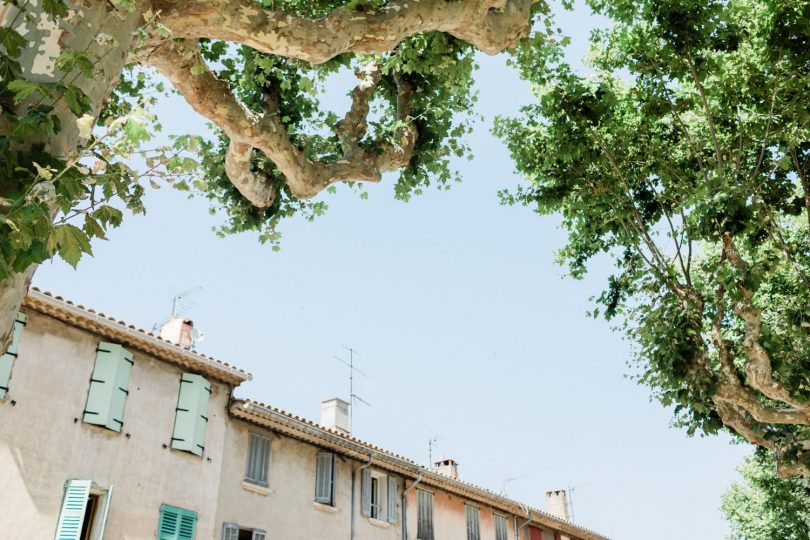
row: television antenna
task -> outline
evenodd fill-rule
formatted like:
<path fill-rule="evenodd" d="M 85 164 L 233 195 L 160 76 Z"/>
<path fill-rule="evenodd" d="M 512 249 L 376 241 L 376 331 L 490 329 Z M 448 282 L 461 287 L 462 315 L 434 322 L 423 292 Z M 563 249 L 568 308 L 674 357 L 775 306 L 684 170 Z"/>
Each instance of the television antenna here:
<path fill-rule="evenodd" d="M 433 455 L 433 450 L 436 445 L 438 441 L 438 437 L 432 437 L 428 439 L 429 461 L 428 468 L 432 470 L 434 466 Z"/>
<path fill-rule="evenodd" d="M 574 513 L 573 494 L 576 489 L 589 485 L 591 482 L 586 483 L 575 486 L 568 485 L 568 502 L 570 517 L 570 521 L 574 523 Z"/>
<path fill-rule="evenodd" d="M 172 298 L 172 307 L 171 316 L 174 317 L 192 310 L 197 307 L 198 304 L 194 301 L 189 299 L 189 297 L 202 291 L 204 287 L 196 286 L 192 288 L 176 294 Z"/>
<path fill-rule="evenodd" d="M 502 485 L 501 495 L 506 495 L 506 493 L 507 485 L 510 483 L 527 477 L 531 475 L 528 474 L 522 474 L 524 475 L 520 475 L 504 479 Z"/>
<path fill-rule="evenodd" d="M 353 424 L 353 417 L 354 403 L 358 401 L 368 406 L 372 406 L 361 397 L 355 393 L 353 380 L 355 372 L 369 379 L 369 375 L 368 375 L 358 368 L 354 366 L 354 356 L 361 356 L 359 352 L 350 347 L 343 346 L 349 353 L 349 360 L 348 362 L 338 356 L 334 356 L 335 359 L 349 367 L 349 390 L 350 412 L 350 417 L 349 421 L 351 427 Z"/>

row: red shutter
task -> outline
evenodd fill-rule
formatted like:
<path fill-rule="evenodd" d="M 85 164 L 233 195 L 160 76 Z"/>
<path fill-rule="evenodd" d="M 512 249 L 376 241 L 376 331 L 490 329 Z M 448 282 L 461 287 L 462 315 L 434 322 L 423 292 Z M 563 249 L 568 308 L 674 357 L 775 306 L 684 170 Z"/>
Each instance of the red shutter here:
<path fill-rule="evenodd" d="M 530 536 L 530 540 L 543 540 L 542 530 L 534 527 L 529 526 Z"/>

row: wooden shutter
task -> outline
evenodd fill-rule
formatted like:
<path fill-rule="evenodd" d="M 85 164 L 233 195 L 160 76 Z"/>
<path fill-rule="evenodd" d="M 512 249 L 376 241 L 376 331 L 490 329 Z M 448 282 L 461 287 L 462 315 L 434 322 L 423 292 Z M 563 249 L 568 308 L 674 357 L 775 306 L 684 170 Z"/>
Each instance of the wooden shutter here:
<path fill-rule="evenodd" d="M 253 529 L 252 534 L 251 540 L 266 540 L 266 531 L 258 529 Z"/>
<path fill-rule="evenodd" d="M 132 354 L 120 345 L 111 343 L 101 342 L 98 347 L 83 418 L 83 422 L 102 426 L 119 433 L 123 425 L 123 416 L 131 368 L 134 363 Z"/>
<path fill-rule="evenodd" d="M 361 515 L 366 516 L 371 516 L 372 498 L 372 476 L 370 468 L 362 469 L 361 486 Z"/>
<path fill-rule="evenodd" d="M 317 455 L 316 470 L 316 486 L 315 501 L 320 503 L 329 504 L 334 504 L 334 469 L 335 459 L 333 453 L 320 451 Z"/>
<path fill-rule="evenodd" d="M 197 514 L 191 511 L 173 507 L 166 505 L 162 505 L 160 509 L 160 519 L 158 527 L 158 540 L 193 540 Z"/>
<path fill-rule="evenodd" d="M 12 341 L 6 353 L 0 356 L 0 399 L 4 399 L 8 391 L 12 368 L 17 355 L 19 341 L 22 330 L 26 323 L 27 317 L 22 313 L 18 313 L 12 332 Z"/>
<path fill-rule="evenodd" d="M 465 505 L 467 528 L 467 540 L 480 540 L 480 532 L 479 509 L 470 505 Z"/>
<path fill-rule="evenodd" d="M 434 540 L 433 521 L 433 497 L 432 493 L 417 489 L 418 511 L 417 540 Z"/>
<path fill-rule="evenodd" d="M 496 538 L 496 540 L 508 540 L 507 522 L 505 517 L 501 515 L 495 514 L 494 515 Z"/>
<path fill-rule="evenodd" d="M 246 469 L 245 480 L 249 482 L 264 486 L 268 486 L 268 474 L 271 439 L 255 433 L 250 433 L 248 441 L 248 451 Z"/>
<path fill-rule="evenodd" d="M 80 540 L 81 531 L 84 520 L 91 484 L 91 480 L 70 480 L 66 483 L 63 502 L 57 526 L 55 540 Z"/>
<path fill-rule="evenodd" d="M 235 523 L 230 522 L 226 522 L 223 527 L 222 540 L 239 540 L 239 526 Z"/>
<path fill-rule="evenodd" d="M 398 486 L 398 479 L 393 476 L 389 476 L 387 481 L 388 485 L 387 495 L 388 499 L 387 504 L 387 518 L 389 523 L 396 524 L 398 511 L 397 512 Z"/>
<path fill-rule="evenodd" d="M 208 403 L 211 392 L 211 385 L 209 381 L 200 375 L 184 373 L 181 378 L 173 437 L 171 446 L 176 449 L 190 452 L 196 455 L 202 456 L 204 449 L 205 430 L 208 419 Z"/>

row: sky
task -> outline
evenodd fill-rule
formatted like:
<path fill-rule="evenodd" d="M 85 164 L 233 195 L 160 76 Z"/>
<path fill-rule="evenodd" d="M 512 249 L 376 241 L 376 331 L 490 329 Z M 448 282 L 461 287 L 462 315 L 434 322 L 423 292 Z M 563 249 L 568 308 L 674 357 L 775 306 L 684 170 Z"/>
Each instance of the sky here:
<path fill-rule="evenodd" d="M 59 260 L 41 265 L 33 284 L 146 329 L 169 318 L 173 295 L 193 289 L 184 312 L 206 336 L 197 349 L 252 372 L 254 380 L 237 389 L 237 393 L 318 421 L 321 400 L 349 395 L 348 369 L 334 357 L 349 359 L 345 346 L 357 350 L 356 365 L 369 377 L 355 377 L 355 392 L 371 405 L 355 405 L 353 433 L 363 439 L 428 465 L 428 440 L 434 440 L 433 459 L 448 457 L 458 461 L 461 478 L 543 509 L 546 490 L 571 488 L 575 522 L 618 540 L 722 539 L 728 532 L 719 509 L 721 495 L 736 476 L 734 469 L 752 448 L 731 443 L 729 437 L 691 438 L 669 425 L 673 413 L 650 399 L 650 391 L 627 378 L 632 347 L 604 321 L 586 315 L 609 273 L 608 260 L 599 258 L 584 281 L 569 279 L 553 258 L 566 239 L 556 216 L 539 217 L 526 208 L 500 206 L 496 192 L 520 185 L 505 147 L 489 131 L 494 116 L 514 114 L 520 105 L 531 102 L 530 88 L 506 66 L 504 57 L 481 57 L 478 76 L 479 104 L 484 120 L 469 139 L 475 159 L 458 164 L 464 180 L 447 191 L 430 190 L 406 204 L 394 200 L 392 182 L 367 186 L 368 200 L 362 200 L 345 187 L 323 197 L 331 209 L 312 224 L 296 218 L 283 225 L 281 252 L 274 252 L 249 233 L 220 240 L 211 230 L 222 218 L 209 215 L 207 203 L 168 188 L 148 191 L 146 216 L 128 217 L 123 226 L 93 245 L 94 257 L 81 260 L 77 272 Z M 166 133 L 205 133 L 205 121 L 176 96 L 161 103 L 157 109 Z M 574 38 L 568 57 L 579 67 L 589 29 L 604 23 L 578 4 L 574 12 L 560 15 L 559 24 Z M 340 111 L 348 102 L 341 87 L 325 101 Z"/>

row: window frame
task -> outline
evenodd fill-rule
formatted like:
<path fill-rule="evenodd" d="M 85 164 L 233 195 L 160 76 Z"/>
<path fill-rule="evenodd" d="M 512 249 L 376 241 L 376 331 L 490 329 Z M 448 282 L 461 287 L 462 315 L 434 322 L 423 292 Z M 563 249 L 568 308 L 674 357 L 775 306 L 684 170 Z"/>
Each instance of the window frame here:
<path fill-rule="evenodd" d="M 324 450 L 319 450 L 316 455 L 315 486 L 315 497 L 314 499 L 316 503 L 336 507 L 335 497 L 336 471 L 336 453 Z M 330 470 L 330 474 L 328 479 L 329 489 L 329 495 L 322 494 L 320 490 L 320 474 L 322 463 L 326 463 L 320 458 L 329 456 Z"/>

